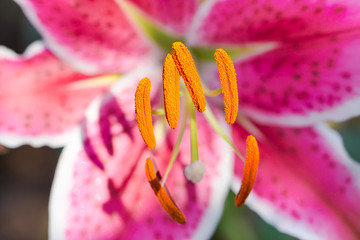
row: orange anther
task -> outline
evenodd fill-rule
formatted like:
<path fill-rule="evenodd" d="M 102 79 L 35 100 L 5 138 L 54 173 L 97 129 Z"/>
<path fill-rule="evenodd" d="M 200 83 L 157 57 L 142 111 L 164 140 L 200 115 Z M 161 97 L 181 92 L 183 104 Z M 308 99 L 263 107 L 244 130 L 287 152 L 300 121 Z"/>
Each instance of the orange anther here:
<path fill-rule="evenodd" d="M 166 212 L 171 216 L 173 220 L 180 224 L 185 224 L 186 220 L 185 217 L 181 211 L 177 206 L 171 197 L 167 192 L 164 187 L 162 187 L 156 174 L 152 160 L 149 158 L 147 158 L 146 163 L 145 169 L 148 180 L 156 196 L 160 202 L 160 203 Z"/>
<path fill-rule="evenodd" d="M 184 80 L 187 88 L 194 104 L 196 108 L 199 112 L 204 112 L 206 107 L 206 102 L 199 76 L 197 71 L 192 57 L 189 51 L 183 43 L 179 42 L 174 42 L 172 47 L 173 54 L 172 55 L 178 70 L 179 70 L 180 74 Z"/>
<path fill-rule="evenodd" d="M 151 112 L 150 93 L 151 83 L 148 78 L 143 78 L 139 83 L 136 90 L 135 97 L 135 111 L 137 124 L 142 137 L 144 141 L 147 145 L 150 150 L 154 149 L 156 145 L 156 142 L 153 129 L 152 122 Z"/>
<path fill-rule="evenodd" d="M 180 107 L 180 76 L 174 61 L 171 55 L 172 54 L 168 54 L 165 60 L 163 68 L 163 92 L 164 96 L 165 114 L 168 123 L 171 128 L 175 129 L 178 123 Z"/>
<path fill-rule="evenodd" d="M 235 205 L 239 207 L 240 206 L 244 205 L 245 201 L 250 193 L 253 187 L 255 180 L 258 168 L 259 162 L 259 151 L 257 142 L 254 136 L 250 135 L 247 137 L 246 144 L 246 159 L 243 174 L 241 186 L 240 190 L 236 196 L 235 201 Z"/>
<path fill-rule="evenodd" d="M 235 69 L 232 61 L 229 55 L 222 49 L 217 49 L 214 55 L 216 60 L 223 93 L 224 97 L 225 110 L 225 116 L 227 124 L 233 124 L 236 120 L 238 109 L 238 97 L 237 82 Z"/>

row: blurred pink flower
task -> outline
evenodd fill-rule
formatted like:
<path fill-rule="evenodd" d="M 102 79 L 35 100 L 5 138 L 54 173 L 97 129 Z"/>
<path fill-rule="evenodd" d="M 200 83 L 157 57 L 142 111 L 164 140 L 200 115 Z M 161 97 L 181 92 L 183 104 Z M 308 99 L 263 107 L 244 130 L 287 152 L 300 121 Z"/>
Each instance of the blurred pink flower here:
<path fill-rule="evenodd" d="M 50 235 L 55 239 L 61 236 L 68 239 L 89 238 L 103 239 L 122 238 L 134 238 L 205 239 L 210 237 L 219 218 L 232 170 L 232 160 L 219 146 L 220 140 L 209 132 L 206 121 L 198 126 L 200 155 L 206 160 L 207 171 L 202 182 L 194 185 L 185 180 L 181 170 L 189 159 L 188 148 L 182 144 L 178 159 L 167 183 L 179 205 L 188 217 L 188 223 L 183 226 L 173 223 L 161 209 L 147 183 L 142 164 L 148 155 L 135 127 L 133 108 L 133 95 L 137 82 L 147 75 L 153 82 L 152 96 L 156 96 L 160 84 L 161 64 L 167 50 L 157 46 L 164 46 L 146 24 L 138 20 L 144 18 L 159 28 L 168 39 L 180 39 L 192 48 L 199 58 L 197 62 L 203 83 L 212 88 L 218 86 L 216 65 L 203 60 L 204 48 L 224 47 L 232 54 L 238 76 L 239 96 L 239 112 L 247 119 L 232 126 L 233 139 L 243 154 L 245 137 L 253 127 L 260 131 L 251 133 L 259 136 L 261 159 L 257 181 L 248 202 L 249 207 L 281 231 L 306 239 L 358 239 L 360 215 L 359 166 L 347 155 L 339 136 L 323 123 L 328 120 L 340 121 L 359 115 L 359 71 L 356 63 L 360 61 L 359 15 L 360 3 L 353 1 L 317 1 L 313 0 L 251 1 L 211 0 L 202 2 L 193 0 L 153 1 L 69 1 L 17 0 L 19 4 L 43 36 L 46 44 L 61 61 L 44 48 L 39 53 L 16 57 L 8 51 L 0 51 L 0 74 L 2 89 L 8 89 L 1 94 L 0 133 L 5 136 L 0 143 L 15 146 L 23 143 L 60 145 L 67 144 L 58 167 L 51 200 Z M 100 85 L 84 84 L 86 79 L 105 73 L 122 73 L 122 77 L 102 98 L 98 98 L 89 108 L 84 121 L 75 130 L 69 143 L 66 137 L 61 142 L 54 137 L 68 133 L 83 117 L 85 107 L 93 97 L 103 91 L 109 80 L 99 80 Z M 163 142 L 153 154 L 160 169 L 164 168 L 171 153 L 175 135 L 173 131 L 165 133 Z M 238 191 L 243 165 L 236 157 L 233 190 Z M 252 54 L 236 54 L 243 49 L 250 49 Z M 158 103 L 159 99 L 154 97 L 153 102 Z"/>

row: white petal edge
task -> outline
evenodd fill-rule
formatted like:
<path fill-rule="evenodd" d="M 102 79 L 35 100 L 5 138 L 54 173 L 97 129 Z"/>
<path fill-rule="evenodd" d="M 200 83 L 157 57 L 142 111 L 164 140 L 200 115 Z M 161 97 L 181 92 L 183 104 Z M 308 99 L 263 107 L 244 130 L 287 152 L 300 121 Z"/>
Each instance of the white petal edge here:
<path fill-rule="evenodd" d="M 63 147 L 66 142 L 67 144 L 69 137 L 70 139 L 71 133 L 69 132 L 65 132 L 65 133 L 51 137 L 52 136 L 37 136 L 33 137 L 29 136 L 22 136 L 6 134 L 1 134 L 0 139 L 0 144 L 10 148 L 15 148 L 19 147 L 23 145 L 29 145 L 36 148 L 40 147 L 47 146 L 51 148 L 58 148 Z"/>
<path fill-rule="evenodd" d="M 212 8 L 213 6 L 218 0 L 207 0 L 200 4 L 199 8 L 195 15 L 193 19 L 193 21 L 186 35 L 185 36 L 186 42 L 188 46 L 195 46 L 200 44 L 196 42 L 199 37 L 199 32 L 198 30 L 201 26 L 208 13 Z"/>
<path fill-rule="evenodd" d="M 74 162 L 75 162 L 79 147 L 82 145 L 81 140 L 81 130 L 78 126 L 73 132 L 72 137 L 68 139 L 68 145 L 61 154 L 57 165 L 49 200 L 49 239 L 59 240 L 60 239 L 66 239 L 65 231 L 66 227 L 66 215 L 70 205 L 68 195 L 73 184 Z"/>
<path fill-rule="evenodd" d="M 273 208 L 273 206 L 268 202 L 263 200 L 253 192 L 252 192 L 246 202 L 247 206 L 254 211 L 263 219 L 267 222 L 272 225 L 280 231 L 302 239 L 322 240 L 323 238 L 317 234 L 310 231 L 308 226 L 303 222 L 294 221 L 290 218 Z M 334 155 L 352 172 L 352 176 L 359 176 L 358 174 L 360 171 L 360 167 L 348 154 L 345 149 L 341 136 L 337 132 L 333 130 L 325 124 L 316 124 L 315 129 L 320 133 L 321 133 L 326 144 L 329 145 L 334 152 Z M 232 190 L 236 193 L 240 187 L 241 180 L 235 176 L 232 183 Z M 360 189 L 360 177 L 355 178 L 355 183 Z"/>
<path fill-rule="evenodd" d="M 0 59 L 16 60 L 22 57 L 26 59 L 33 57 L 35 55 L 40 53 L 46 49 L 42 41 L 38 40 L 33 42 L 25 49 L 24 53 L 20 54 L 18 54 L 11 49 L 10 49 L 5 46 L 0 45 Z"/>
<path fill-rule="evenodd" d="M 355 97 L 345 101 L 342 104 L 325 111 L 319 112 L 314 111 L 310 112 L 306 115 L 283 114 L 269 113 L 263 113 L 254 109 L 250 107 L 246 107 L 240 106 L 240 110 L 246 115 L 255 121 L 264 125 L 269 125 L 292 126 L 303 126 L 310 125 L 325 121 L 330 121 L 341 122 L 360 115 L 360 97 Z"/>

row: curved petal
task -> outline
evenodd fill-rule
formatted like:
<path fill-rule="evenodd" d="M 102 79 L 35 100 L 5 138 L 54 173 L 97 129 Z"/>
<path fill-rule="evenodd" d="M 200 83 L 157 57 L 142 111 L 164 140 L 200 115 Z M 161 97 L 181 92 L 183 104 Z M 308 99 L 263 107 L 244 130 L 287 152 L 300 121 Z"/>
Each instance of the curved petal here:
<path fill-rule="evenodd" d="M 358 13 L 360 10 L 360 4 L 358 1 L 348 0 L 344 1 L 332 0 L 327 1 L 307 0 L 298 1 L 290 0 L 256 0 L 258 1 L 248 0 L 239 1 L 235 0 L 211 0 L 205 2 L 201 7 L 194 19 L 193 25 L 189 34 L 189 42 L 194 45 L 203 44 L 240 44 L 245 42 L 292 41 L 311 36 L 328 35 L 328 34 L 358 29 L 359 25 L 360 17 Z"/>
<path fill-rule="evenodd" d="M 195 185 L 185 180 L 183 169 L 185 165 L 190 163 L 189 140 L 184 140 L 180 148 L 180 155 L 174 165 L 167 181 L 167 185 L 179 207 L 188 219 L 186 225 L 180 225 L 173 221 L 161 207 L 146 179 L 145 170 L 145 159 L 152 155 L 147 149 L 141 138 L 136 125 L 134 110 L 134 94 L 136 87 L 136 82 L 143 77 L 137 73 L 126 76 L 120 84 L 116 84 L 109 94 L 100 101 L 99 99 L 89 108 L 88 117 L 82 125 L 82 129 L 73 134 L 72 140 L 66 148 L 59 162 L 51 195 L 50 210 L 50 239 L 82 239 L 91 236 L 92 239 L 156 239 L 160 238 L 177 239 L 207 239 L 213 231 L 221 213 L 230 182 L 232 166 L 230 154 L 224 154 L 219 146 L 223 142 L 218 138 L 213 137 L 213 133 L 208 133 L 208 125 L 201 125 L 198 130 L 200 155 L 208 168 L 202 181 Z M 159 144 L 152 157 L 157 164 L 158 169 L 163 173 L 169 160 L 174 143 L 176 134 L 172 131 L 166 135 L 163 143 Z M 152 84 L 151 97 L 158 97 L 159 84 Z M 189 134 L 187 130 L 183 139 L 189 139 Z M 160 79 L 161 69 L 154 76 Z M 105 136 L 110 136 L 110 141 L 104 140 Z M 111 143 L 113 151 L 109 151 Z M 148 77 L 154 79 L 153 74 Z"/>
<path fill-rule="evenodd" d="M 144 12 L 152 18 L 170 31 L 177 35 L 181 34 L 187 31 L 193 19 L 194 15 L 197 10 L 199 4 L 199 0 L 174 0 L 170 1 L 156 0 L 151 1 L 143 0 L 127 0 L 134 4 Z"/>
<path fill-rule="evenodd" d="M 23 55 L 18 55 L 4 47 L 0 47 L 0 86 L 1 90 L 0 95 L 0 132 L 1 134 L 0 143 L 10 147 L 15 147 L 24 144 L 30 144 L 34 146 L 48 145 L 53 147 L 57 147 L 61 146 L 65 143 L 68 132 L 74 128 L 84 116 L 85 109 L 93 98 L 104 91 L 110 84 L 110 82 L 116 80 L 116 76 L 100 78 L 91 77 L 76 72 L 57 58 L 38 41 L 29 47 Z"/>
<path fill-rule="evenodd" d="M 258 122 L 269 124 L 290 125 L 295 126 L 306 125 L 325 120 L 342 121 L 360 114 L 360 80 L 359 82 L 360 72 L 356 63 L 360 61 L 360 33 L 354 33 L 337 35 L 304 41 L 294 44 L 285 44 L 280 48 L 244 61 L 235 62 L 239 88 L 239 101 L 240 110 Z M 214 73 L 203 75 L 214 79 L 219 77 L 215 65 L 204 71 Z M 220 80 L 207 80 L 216 82 Z"/>
<path fill-rule="evenodd" d="M 360 166 L 347 155 L 339 135 L 324 125 L 318 125 L 313 127 L 299 128 L 286 128 L 257 126 L 265 137 L 259 138 L 260 156 L 260 165 L 253 191 L 249 198 L 248 205 L 267 221 L 275 226 L 281 231 L 291 234 L 302 239 L 359 239 L 360 233 L 358 226 L 360 221 L 360 207 L 358 203 L 360 199 Z M 239 126 L 234 126 L 233 133 L 236 145 L 245 153 L 244 141 L 248 133 Z M 239 158 L 235 164 L 236 177 L 233 190 L 238 191 L 243 165 Z"/>
<path fill-rule="evenodd" d="M 35 0 L 17 0 L 22 9 L 42 35 L 52 51 L 78 70 L 88 74 L 122 72 L 126 71 L 137 65 L 151 51 L 149 43 L 145 41 L 144 36 L 139 34 L 127 18 L 124 11 L 112 0 L 94 1 L 76 0 L 78 1 L 62 0 L 49 1 Z"/>

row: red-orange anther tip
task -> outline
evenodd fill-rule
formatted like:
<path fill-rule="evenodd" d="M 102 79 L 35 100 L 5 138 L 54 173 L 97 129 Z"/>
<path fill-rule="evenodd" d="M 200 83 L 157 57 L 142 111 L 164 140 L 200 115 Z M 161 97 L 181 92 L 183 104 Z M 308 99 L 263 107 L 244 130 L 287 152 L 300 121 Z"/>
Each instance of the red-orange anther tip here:
<path fill-rule="evenodd" d="M 147 177 L 148 180 L 154 192 L 160 203 L 164 209 L 171 217 L 175 221 L 180 224 L 184 224 L 186 223 L 186 219 L 184 215 L 175 203 L 164 187 L 162 187 L 156 174 L 152 160 L 149 158 L 147 158 L 146 163 L 145 169 Z"/>
<path fill-rule="evenodd" d="M 200 112 L 204 112 L 206 108 L 206 102 L 201 82 L 192 57 L 189 51 L 183 43 L 179 42 L 174 42 L 172 46 L 173 58 L 179 72 L 183 79 L 191 97 L 194 105 L 196 109 Z"/>
<path fill-rule="evenodd" d="M 144 141 L 150 150 L 154 149 L 156 145 L 156 142 L 152 124 L 151 110 L 150 95 L 151 81 L 147 78 L 143 78 L 139 83 L 136 90 L 135 95 L 135 112 L 137 124 L 141 135 Z"/>
<path fill-rule="evenodd" d="M 244 205 L 245 201 L 250 193 L 253 187 L 255 181 L 259 163 L 259 150 L 257 142 L 254 136 L 250 135 L 247 137 L 246 144 L 246 159 L 243 174 L 241 186 L 240 190 L 236 196 L 235 199 L 235 205 L 239 207 L 240 206 Z"/>
<path fill-rule="evenodd" d="M 224 109 L 226 122 L 229 124 L 233 124 L 236 120 L 238 109 L 238 97 L 237 82 L 235 69 L 232 61 L 229 55 L 222 49 L 217 49 L 214 55 L 216 61 L 219 73 L 220 80 L 224 97 L 224 103 L 225 107 Z"/>
<path fill-rule="evenodd" d="M 171 54 L 168 54 L 165 60 L 163 67 L 163 92 L 164 96 L 165 114 L 168 123 L 171 128 L 175 129 L 178 123 L 179 118 L 180 104 L 180 75 Z"/>

